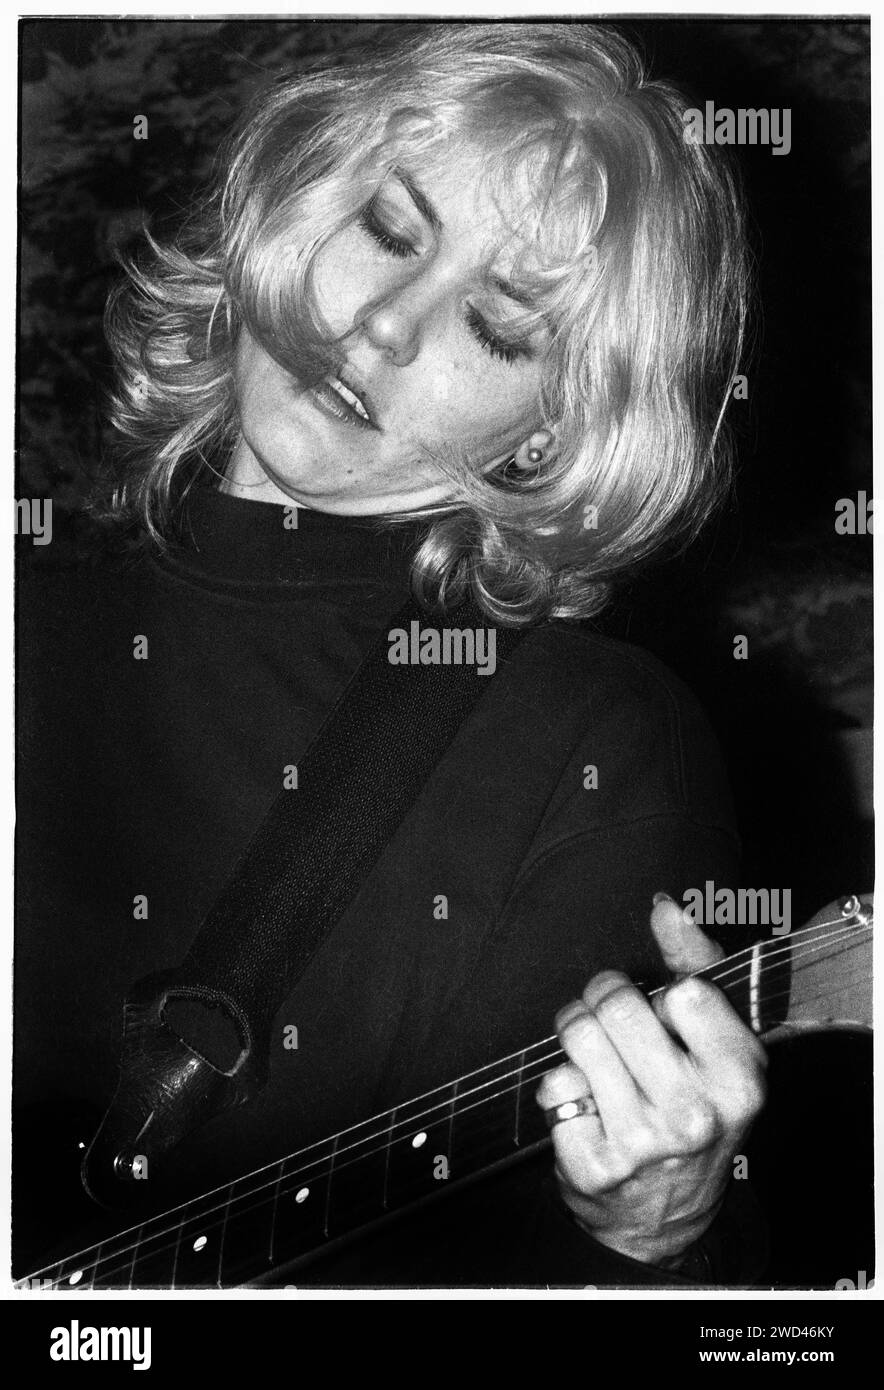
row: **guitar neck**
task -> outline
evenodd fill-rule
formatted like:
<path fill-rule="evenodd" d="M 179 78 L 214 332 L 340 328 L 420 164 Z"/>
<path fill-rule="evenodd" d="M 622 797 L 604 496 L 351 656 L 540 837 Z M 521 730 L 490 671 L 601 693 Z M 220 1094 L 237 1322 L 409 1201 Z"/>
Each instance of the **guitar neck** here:
<path fill-rule="evenodd" d="M 555 1036 L 439 1088 L 126 1231 L 103 1243 L 39 1272 L 55 1286 L 80 1288 L 226 1286 L 240 1284 L 324 1251 L 332 1245 L 533 1151 L 548 1141 L 545 1124 L 532 1095 L 541 1076 L 564 1058 Z"/>
<path fill-rule="evenodd" d="M 335 1244 L 522 1157 L 549 1142 L 544 1119 L 533 1097 L 540 1077 L 565 1059 L 556 1037 L 552 1036 L 185 1204 L 30 1276 L 44 1287 L 229 1287 L 268 1276 L 273 1270 L 307 1260 Z M 849 981 L 870 981 L 871 911 L 851 899 L 852 912 L 830 910 L 790 937 L 767 939 L 700 972 L 725 992 L 742 1019 L 759 1035 L 783 1025 L 807 1026 L 812 1016 L 864 1022 L 849 995 Z M 827 990 L 835 998 L 835 1015 L 828 1009 Z"/>

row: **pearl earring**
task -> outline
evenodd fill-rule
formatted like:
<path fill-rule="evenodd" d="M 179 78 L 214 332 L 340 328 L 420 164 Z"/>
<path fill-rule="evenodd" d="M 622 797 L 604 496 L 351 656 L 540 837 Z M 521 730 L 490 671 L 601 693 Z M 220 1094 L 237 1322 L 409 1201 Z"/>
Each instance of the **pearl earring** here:
<path fill-rule="evenodd" d="M 543 460 L 543 450 L 536 448 L 530 448 L 527 455 L 530 462 L 538 464 Z"/>

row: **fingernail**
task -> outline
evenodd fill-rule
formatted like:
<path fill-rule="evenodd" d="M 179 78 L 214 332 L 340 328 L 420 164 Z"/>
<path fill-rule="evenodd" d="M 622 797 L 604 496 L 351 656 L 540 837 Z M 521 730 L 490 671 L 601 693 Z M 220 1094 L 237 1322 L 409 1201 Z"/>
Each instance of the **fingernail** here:
<path fill-rule="evenodd" d="M 654 893 L 653 900 L 653 905 L 656 906 L 663 902 L 674 902 L 674 900 L 668 893 L 661 891 Z"/>

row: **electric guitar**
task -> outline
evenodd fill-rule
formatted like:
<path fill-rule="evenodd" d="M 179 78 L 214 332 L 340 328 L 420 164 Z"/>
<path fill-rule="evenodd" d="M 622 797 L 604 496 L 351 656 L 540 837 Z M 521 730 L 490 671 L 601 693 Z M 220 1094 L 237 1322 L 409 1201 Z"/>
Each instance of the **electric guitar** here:
<path fill-rule="evenodd" d="M 281 1280 L 357 1237 L 421 1206 L 540 1151 L 551 1142 L 533 1093 L 542 1075 L 566 1059 L 553 1035 L 482 1068 L 196 1198 L 134 1223 L 29 1274 L 18 1286 L 66 1290 L 208 1287 L 218 1288 Z M 871 1034 L 873 899 L 852 897 L 829 906 L 796 933 L 767 939 L 697 972 L 724 991 L 744 1021 L 769 1044 L 816 1034 Z"/>

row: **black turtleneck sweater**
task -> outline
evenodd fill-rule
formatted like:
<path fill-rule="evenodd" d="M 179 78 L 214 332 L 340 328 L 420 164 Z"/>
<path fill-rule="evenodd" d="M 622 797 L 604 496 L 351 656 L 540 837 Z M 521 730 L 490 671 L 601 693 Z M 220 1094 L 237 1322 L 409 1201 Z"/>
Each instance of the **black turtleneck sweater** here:
<path fill-rule="evenodd" d="M 19 585 L 19 742 L 15 1098 L 18 1110 L 16 1236 L 25 1264 L 35 1255 L 39 1237 L 29 1136 L 34 1116 L 65 1113 L 76 1101 L 106 1107 L 115 1085 L 122 1000 L 135 979 L 178 962 L 247 843 L 369 647 L 405 599 L 417 529 L 301 511 L 296 530 L 285 527 L 286 509 L 200 489 L 190 498 L 188 537 L 161 555 L 147 543 L 125 557 L 75 558 L 62 539 L 26 554 Z M 736 844 L 727 792 L 713 739 L 689 693 L 655 660 L 576 625 L 554 623 L 535 630 L 493 679 L 355 900 L 318 952 L 281 1012 L 269 1084 L 257 1102 L 214 1128 L 196 1162 L 204 1188 L 306 1145 L 549 1034 L 554 1013 L 602 967 L 621 967 L 648 984 L 661 976 L 648 925 L 653 891 L 735 882 Z M 397 1248 L 364 1246 L 326 1278 L 355 1283 L 659 1283 L 679 1280 L 614 1257 L 572 1226 L 544 1177 L 550 1155 L 460 1206 L 461 1219 L 412 1226 Z M 298 1050 L 281 1045 L 286 1023 L 298 1027 Z M 447 920 L 433 911 L 439 894 L 448 898 Z M 585 786 L 589 764 L 598 769 L 598 787 Z M 147 639 L 147 660 L 134 658 L 139 639 Z M 133 915 L 143 895 L 148 918 Z"/>

